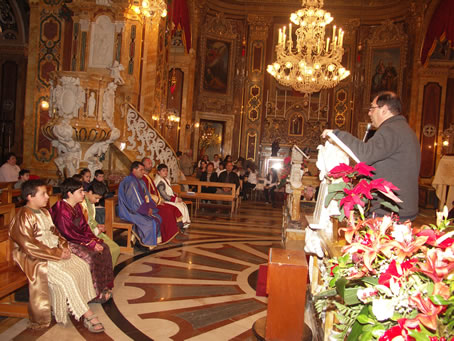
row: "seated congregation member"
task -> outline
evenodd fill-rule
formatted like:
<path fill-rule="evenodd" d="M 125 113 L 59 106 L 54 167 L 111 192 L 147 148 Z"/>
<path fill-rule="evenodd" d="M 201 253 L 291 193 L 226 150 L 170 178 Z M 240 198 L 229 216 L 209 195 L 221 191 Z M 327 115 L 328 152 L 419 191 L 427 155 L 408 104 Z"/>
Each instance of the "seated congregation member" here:
<path fill-rule="evenodd" d="M 85 200 L 81 203 L 84 215 L 92 231 L 95 236 L 102 239 L 104 243 L 108 245 L 111 255 L 112 259 L 112 265 L 114 268 L 117 262 L 120 253 L 120 246 L 116 243 L 105 234 L 106 230 L 104 225 L 97 222 L 95 218 L 96 213 L 95 206 L 104 195 L 105 193 L 105 188 L 102 183 L 96 182 L 92 182 L 89 187 L 87 192 L 85 192 Z"/>
<path fill-rule="evenodd" d="M 104 224 L 105 222 L 105 208 L 104 199 L 112 197 L 115 194 L 108 191 L 110 190 L 104 180 L 104 172 L 100 169 L 99 169 L 95 171 L 94 177 L 90 185 L 95 183 L 104 188 L 104 194 L 103 196 L 96 205 L 95 207 L 96 211 L 95 210 L 96 214 L 95 218 L 96 220 L 99 224 Z"/>
<path fill-rule="evenodd" d="M 162 242 L 166 242 L 168 241 L 178 234 L 178 228 L 183 228 L 183 220 L 182 215 L 178 208 L 165 202 L 162 198 L 153 180 L 149 175 L 152 170 L 153 166 L 151 159 L 146 157 L 142 161 L 145 169 L 145 173 L 142 179 L 146 185 L 151 197 L 156 204 L 157 202 L 158 212 L 162 219 L 161 228 L 160 227 L 161 232 Z"/>
<path fill-rule="evenodd" d="M 91 171 L 87 168 L 85 168 L 81 170 L 79 174 L 82 176 L 82 182 L 84 191 L 87 191 L 88 189 L 88 187 L 91 181 Z"/>
<path fill-rule="evenodd" d="M 255 166 L 253 165 L 248 165 L 247 170 L 245 174 L 243 186 L 243 191 L 242 195 L 244 200 L 247 200 L 247 196 L 248 192 L 253 190 L 256 187 L 257 183 L 257 174 L 255 170 Z"/>
<path fill-rule="evenodd" d="M 279 183 L 279 181 L 277 173 L 275 169 L 271 168 L 269 168 L 268 173 L 265 179 L 264 186 L 264 191 L 266 202 L 267 203 L 271 203 L 274 208 L 275 204 L 275 191 Z"/>
<path fill-rule="evenodd" d="M 201 160 L 199 163 L 200 166 L 197 168 L 196 173 L 196 178 L 199 180 L 203 172 L 206 172 L 207 164 L 208 163 L 204 160 Z"/>
<path fill-rule="evenodd" d="M 23 169 L 19 171 L 19 176 L 18 181 L 13 185 L 14 189 L 20 189 L 22 184 L 30 179 L 30 171 L 26 169 Z"/>
<path fill-rule="evenodd" d="M 17 181 L 19 176 L 20 168 L 16 163 L 17 163 L 17 159 L 15 154 L 13 153 L 8 153 L 6 156 L 6 161 L 0 168 L 0 182 L 13 182 Z"/>
<path fill-rule="evenodd" d="M 214 165 L 211 161 L 210 163 L 208 163 L 206 171 L 202 173 L 201 178 L 200 176 L 200 181 L 213 182 L 218 182 L 218 178 L 217 174 L 214 169 Z M 215 187 L 210 187 L 202 186 L 202 192 L 205 193 L 216 193 L 217 188 Z"/>
<path fill-rule="evenodd" d="M 214 154 L 212 164 L 213 162 L 213 165 L 216 172 L 219 167 L 219 163 L 220 165 L 221 161 L 218 154 Z"/>
<path fill-rule="evenodd" d="M 187 228 L 191 222 L 188 209 L 186 205 L 181 198 L 176 195 L 173 191 L 167 178 L 168 172 L 168 167 L 164 164 L 160 164 L 157 168 L 157 174 L 155 178 L 155 183 L 159 192 L 161 196 L 165 201 L 171 205 L 176 206 L 180 211 L 183 217 L 183 223 L 185 228 Z"/>
<path fill-rule="evenodd" d="M 225 167 L 225 163 L 224 162 L 220 162 L 219 165 L 218 169 L 216 171 L 218 177 L 218 179 L 221 173 L 226 171 Z"/>
<path fill-rule="evenodd" d="M 143 163 L 135 160 L 131 165 L 130 170 L 131 174 L 123 179 L 119 186 L 118 201 L 118 213 L 119 217 L 134 224 L 132 232 L 140 244 L 146 247 L 152 248 L 162 241 L 160 230 L 162 219 L 158 213 L 158 209 L 156 204 L 153 200 L 142 178 L 144 177 L 145 171 Z"/>
<path fill-rule="evenodd" d="M 89 264 L 92 277 L 97 297 L 95 302 L 104 303 L 112 297 L 111 289 L 113 288 L 113 283 L 114 277 L 113 272 L 112 259 L 109 248 L 103 240 L 94 235 L 83 213 L 81 204 L 84 199 L 84 192 L 82 183 L 72 178 L 67 178 L 60 186 L 63 199 L 57 202 L 51 209 L 51 215 L 55 225 L 64 238 L 68 240 L 70 250 Z"/>
<path fill-rule="evenodd" d="M 228 183 L 232 183 L 236 185 L 236 188 L 239 188 L 240 184 L 239 178 L 237 174 L 233 171 L 233 163 L 229 160 L 226 164 L 226 171 L 219 174 L 219 182 Z M 230 192 L 232 188 L 223 188 L 222 187 L 221 192 Z"/>
<path fill-rule="evenodd" d="M 83 315 L 85 327 L 92 332 L 101 332 L 105 330 L 102 325 L 87 304 L 96 296 L 88 264 L 70 252 L 67 240 L 63 238 L 55 227 L 49 213 L 45 208 L 49 199 L 45 183 L 41 180 L 29 180 L 22 185 L 22 197 L 26 201 L 26 205 L 20 208 L 9 226 L 9 236 L 14 241 L 13 258 L 25 273 L 29 281 L 29 292 L 30 296 L 28 308 L 31 328 L 35 329 L 49 327 L 51 320 L 51 309 L 57 322 L 67 324 L 69 311 L 78 321 Z"/>

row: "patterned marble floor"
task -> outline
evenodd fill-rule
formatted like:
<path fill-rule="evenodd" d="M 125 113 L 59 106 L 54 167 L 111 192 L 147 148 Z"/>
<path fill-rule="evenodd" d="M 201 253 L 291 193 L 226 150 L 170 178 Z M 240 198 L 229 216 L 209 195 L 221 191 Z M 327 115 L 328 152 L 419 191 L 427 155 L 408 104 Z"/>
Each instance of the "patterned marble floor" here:
<path fill-rule="evenodd" d="M 251 326 L 258 319 L 266 315 L 266 298 L 256 296 L 253 288 L 259 265 L 267 262 L 269 247 L 280 247 L 282 216 L 282 210 L 263 203 L 246 201 L 242 203 L 237 215 L 230 219 L 227 215 L 205 211 L 193 218 L 193 223 L 185 235 L 180 235 L 169 243 L 146 253 L 137 252 L 133 257 L 123 255 L 115 269 L 114 299 L 104 305 L 92 304 L 92 309 L 98 314 L 106 329 L 104 334 L 90 334 L 80 322 L 73 320 L 66 326 L 54 324 L 46 330 L 34 331 L 27 329 L 27 320 L 10 318 L 0 322 L 0 340 L 53 340 L 57 337 L 62 340 L 252 340 Z"/>

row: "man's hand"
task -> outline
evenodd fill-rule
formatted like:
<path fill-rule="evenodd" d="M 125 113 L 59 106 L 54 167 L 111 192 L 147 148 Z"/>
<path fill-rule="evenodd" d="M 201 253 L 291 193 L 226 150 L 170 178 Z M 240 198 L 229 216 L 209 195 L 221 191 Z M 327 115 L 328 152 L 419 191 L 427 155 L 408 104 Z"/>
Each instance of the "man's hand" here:
<path fill-rule="evenodd" d="M 95 250 L 96 251 L 101 253 L 103 250 L 104 249 L 102 245 L 97 243 L 94 248 Z"/>
<path fill-rule="evenodd" d="M 331 129 L 326 129 L 322 132 L 321 137 L 326 139 L 328 136 L 328 134 L 333 132 L 333 130 Z"/>
<path fill-rule="evenodd" d="M 61 259 L 69 259 L 71 257 L 71 253 L 69 249 L 67 248 L 65 248 L 65 250 L 64 248 L 61 256 Z"/>
<path fill-rule="evenodd" d="M 105 225 L 103 224 L 98 224 L 97 226 L 99 231 L 102 232 L 106 232 Z"/>

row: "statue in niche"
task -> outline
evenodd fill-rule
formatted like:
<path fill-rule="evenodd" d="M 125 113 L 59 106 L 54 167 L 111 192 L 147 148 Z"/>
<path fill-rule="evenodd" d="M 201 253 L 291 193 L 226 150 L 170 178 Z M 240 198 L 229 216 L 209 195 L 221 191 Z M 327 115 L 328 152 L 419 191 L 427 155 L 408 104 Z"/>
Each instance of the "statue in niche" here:
<path fill-rule="evenodd" d="M 96 170 L 102 169 L 102 162 L 104 159 L 110 145 L 112 143 L 120 137 L 120 130 L 116 128 L 113 128 L 109 139 L 105 141 L 95 143 L 87 149 L 84 159 L 88 162 L 88 167 L 93 175 Z"/>
<path fill-rule="evenodd" d="M 115 129 L 113 122 L 114 113 L 115 105 L 115 93 L 117 86 L 114 82 L 110 82 L 107 87 L 104 93 L 103 98 L 103 119 L 111 129 Z"/>
<path fill-rule="evenodd" d="M 278 138 L 274 140 L 271 146 L 271 157 L 278 156 L 279 148 L 280 150 L 279 138 Z"/>
<path fill-rule="evenodd" d="M 95 117 L 95 113 L 94 115 L 96 104 L 95 93 L 93 92 L 91 92 L 88 101 L 88 117 Z"/>
<path fill-rule="evenodd" d="M 302 135 L 303 125 L 303 117 L 300 115 L 295 115 L 290 122 L 290 134 L 293 135 Z"/>
<path fill-rule="evenodd" d="M 120 72 L 124 70 L 124 68 L 122 64 L 120 64 L 116 59 L 111 67 L 109 68 L 111 71 L 110 77 L 114 78 L 114 83 L 118 84 L 119 85 L 123 85 L 125 82 L 122 77 L 120 73 Z"/>

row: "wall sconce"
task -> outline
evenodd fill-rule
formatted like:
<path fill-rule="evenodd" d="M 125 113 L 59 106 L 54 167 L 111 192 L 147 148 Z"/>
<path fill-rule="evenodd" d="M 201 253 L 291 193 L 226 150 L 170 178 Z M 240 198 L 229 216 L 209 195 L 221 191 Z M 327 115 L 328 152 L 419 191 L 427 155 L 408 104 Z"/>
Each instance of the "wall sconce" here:
<path fill-rule="evenodd" d="M 41 108 L 44 110 L 48 110 L 49 108 L 49 102 L 45 100 L 42 100 L 40 104 Z"/>
<path fill-rule="evenodd" d="M 186 128 L 187 130 L 195 128 L 199 128 L 200 124 L 199 122 L 189 122 L 186 124 Z"/>
<path fill-rule="evenodd" d="M 157 114 L 152 115 L 152 120 L 158 123 L 161 128 L 164 125 L 169 129 L 173 128 L 174 125 L 179 123 L 180 122 L 180 118 L 176 110 L 172 111 L 168 111 L 164 110 L 159 115 Z"/>

